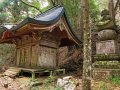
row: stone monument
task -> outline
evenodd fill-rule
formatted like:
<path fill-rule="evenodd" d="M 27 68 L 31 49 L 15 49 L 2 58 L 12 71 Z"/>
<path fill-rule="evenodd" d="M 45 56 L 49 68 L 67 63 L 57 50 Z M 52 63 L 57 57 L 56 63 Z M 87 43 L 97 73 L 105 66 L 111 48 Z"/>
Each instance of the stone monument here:
<path fill-rule="evenodd" d="M 106 29 L 98 32 L 98 36 L 100 41 L 98 42 L 96 42 L 96 54 L 117 54 L 119 51 L 119 49 L 117 41 L 117 34 L 115 30 L 110 29 Z"/>

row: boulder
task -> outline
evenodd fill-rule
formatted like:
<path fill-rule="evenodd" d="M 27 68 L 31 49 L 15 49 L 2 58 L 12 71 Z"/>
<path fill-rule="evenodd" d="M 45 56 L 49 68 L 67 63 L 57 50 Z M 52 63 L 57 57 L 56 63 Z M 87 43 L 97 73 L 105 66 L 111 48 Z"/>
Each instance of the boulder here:
<path fill-rule="evenodd" d="M 65 90 L 75 90 L 76 86 L 77 86 L 78 82 L 76 79 L 71 76 L 68 76 L 64 77 L 61 79 L 60 77 L 57 81 L 58 88 L 59 87 L 60 87 L 64 89 Z"/>

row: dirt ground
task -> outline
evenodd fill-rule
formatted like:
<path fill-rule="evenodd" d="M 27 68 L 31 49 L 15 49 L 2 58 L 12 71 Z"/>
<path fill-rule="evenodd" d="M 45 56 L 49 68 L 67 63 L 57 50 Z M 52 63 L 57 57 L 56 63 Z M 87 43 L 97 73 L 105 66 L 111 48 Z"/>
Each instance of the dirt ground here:
<path fill-rule="evenodd" d="M 30 77 L 19 77 L 14 79 L 6 76 L 2 77 L 4 76 L 0 76 L 0 90 L 58 90 L 60 89 L 56 89 L 56 85 L 57 81 L 56 83 L 57 78 L 61 78 L 66 76 L 57 76 L 54 82 L 46 83 L 46 80 L 48 80 L 48 77 L 46 76 L 42 76 L 38 78 L 37 79 L 39 83 L 39 86 L 36 86 L 30 87 L 32 83 L 31 81 L 30 83 L 31 79 Z M 109 82 L 107 82 L 99 81 L 99 82 L 92 80 L 92 84 L 91 87 L 92 85 L 92 90 L 120 90 L 120 86 L 114 85 Z M 79 77 L 74 77 L 74 76 L 73 74 L 73 78 L 78 81 L 78 84 L 76 90 L 83 90 L 81 89 L 82 85 L 82 79 L 78 78 Z"/>

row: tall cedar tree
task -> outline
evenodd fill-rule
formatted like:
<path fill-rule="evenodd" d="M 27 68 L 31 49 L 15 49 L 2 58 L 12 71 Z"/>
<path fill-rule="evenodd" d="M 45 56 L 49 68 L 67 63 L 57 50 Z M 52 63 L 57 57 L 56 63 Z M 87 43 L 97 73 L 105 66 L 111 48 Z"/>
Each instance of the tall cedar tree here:
<path fill-rule="evenodd" d="M 91 63 L 92 65 L 91 58 L 91 32 L 89 24 L 89 0 L 81 0 L 81 7 L 83 15 L 83 40 L 84 38 L 83 43 L 83 48 L 84 46 L 83 51 L 84 55 L 83 68 L 83 76 L 82 80 L 83 80 L 82 90 L 91 90 Z"/>

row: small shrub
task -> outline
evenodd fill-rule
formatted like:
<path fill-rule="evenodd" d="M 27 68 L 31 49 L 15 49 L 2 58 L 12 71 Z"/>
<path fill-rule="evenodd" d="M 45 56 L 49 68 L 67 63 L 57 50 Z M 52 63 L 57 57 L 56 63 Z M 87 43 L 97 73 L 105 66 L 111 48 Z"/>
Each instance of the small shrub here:
<path fill-rule="evenodd" d="M 120 85 L 120 76 L 112 76 L 109 78 L 111 82 L 112 83 L 116 85 Z"/>
<path fill-rule="evenodd" d="M 107 83 L 102 81 L 101 80 L 98 84 L 98 85 L 95 86 L 93 90 L 109 90 L 107 86 Z"/>
<path fill-rule="evenodd" d="M 101 81 L 99 84 L 99 87 L 103 90 L 108 90 L 107 87 L 106 82 Z"/>
<path fill-rule="evenodd" d="M 39 86 L 35 84 L 39 83 L 40 82 L 36 79 L 33 80 L 31 77 L 28 85 L 28 86 L 30 89 L 31 90 L 39 90 Z"/>
<path fill-rule="evenodd" d="M 54 81 L 55 81 L 55 77 L 51 75 L 45 80 L 45 84 L 48 84 Z"/>
<path fill-rule="evenodd" d="M 46 79 L 44 84 L 46 89 L 50 89 L 52 85 L 52 83 L 54 83 L 56 78 L 57 77 L 51 75 Z M 54 85 L 52 86 L 55 87 Z"/>
<path fill-rule="evenodd" d="M 65 90 L 61 87 L 57 86 L 53 89 L 56 90 Z"/>

